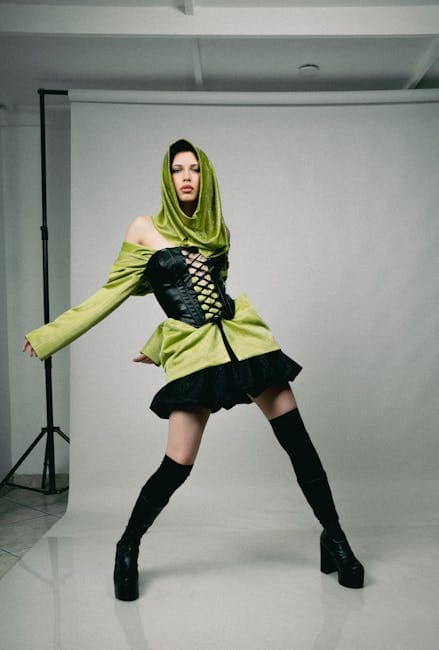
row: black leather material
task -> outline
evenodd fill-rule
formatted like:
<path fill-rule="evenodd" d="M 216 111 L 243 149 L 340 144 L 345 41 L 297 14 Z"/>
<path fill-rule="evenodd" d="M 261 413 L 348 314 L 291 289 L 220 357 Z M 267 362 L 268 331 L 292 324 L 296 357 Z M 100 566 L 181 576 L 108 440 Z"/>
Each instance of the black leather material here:
<path fill-rule="evenodd" d="M 339 584 L 352 588 L 362 588 L 364 584 L 364 567 L 361 563 L 355 556 L 344 533 L 342 539 L 332 539 L 325 529 L 321 532 L 320 539 L 320 551 L 321 563 L 320 568 L 323 573 L 328 574 L 337 571 Z"/>
<path fill-rule="evenodd" d="M 220 314 L 214 317 L 206 315 L 202 307 L 193 283 L 192 275 L 188 268 L 187 258 L 182 251 L 199 252 L 196 246 L 180 246 L 161 249 L 155 252 L 151 257 L 148 263 L 145 274 L 159 303 L 168 317 L 183 321 L 195 327 L 199 327 L 208 322 L 216 321 L 222 318 L 232 319 L 235 312 L 235 305 L 233 300 L 226 292 L 221 270 L 226 262 L 226 254 L 207 259 L 204 263 L 209 268 L 209 274 L 222 307 Z"/>

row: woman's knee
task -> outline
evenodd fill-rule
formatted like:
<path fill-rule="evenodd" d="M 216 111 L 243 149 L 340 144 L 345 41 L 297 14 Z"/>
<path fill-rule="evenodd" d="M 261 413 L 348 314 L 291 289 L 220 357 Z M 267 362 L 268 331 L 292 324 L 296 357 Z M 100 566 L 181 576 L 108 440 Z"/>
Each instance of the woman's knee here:
<path fill-rule="evenodd" d="M 166 448 L 166 455 L 179 464 L 189 466 L 194 464 L 197 455 L 197 451 L 189 450 L 182 450 L 171 447 Z"/>
<path fill-rule="evenodd" d="M 249 395 L 253 402 L 255 402 L 267 419 L 272 419 L 281 415 L 297 407 L 297 403 L 292 390 L 288 383 L 279 386 L 275 385 L 269 387 L 263 391 L 260 395 L 256 397 Z"/>

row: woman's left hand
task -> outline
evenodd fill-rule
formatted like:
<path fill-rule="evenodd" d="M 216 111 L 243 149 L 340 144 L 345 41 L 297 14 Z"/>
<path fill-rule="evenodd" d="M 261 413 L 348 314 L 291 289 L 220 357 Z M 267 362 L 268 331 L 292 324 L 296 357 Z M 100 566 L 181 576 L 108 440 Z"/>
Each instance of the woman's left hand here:
<path fill-rule="evenodd" d="M 132 361 L 137 362 L 149 364 L 155 363 L 149 357 L 142 353 L 140 353 L 140 354 L 132 359 Z"/>

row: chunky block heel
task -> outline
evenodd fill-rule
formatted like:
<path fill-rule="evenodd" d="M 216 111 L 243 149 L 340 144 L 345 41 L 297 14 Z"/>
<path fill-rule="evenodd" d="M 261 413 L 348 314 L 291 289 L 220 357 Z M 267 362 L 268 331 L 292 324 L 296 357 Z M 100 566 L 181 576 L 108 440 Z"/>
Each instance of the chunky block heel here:
<path fill-rule="evenodd" d="M 338 582 L 343 586 L 353 588 L 359 588 L 363 587 L 364 581 L 364 568 L 354 555 L 352 550 L 346 538 L 337 540 L 332 539 L 324 529 L 320 537 L 320 564 L 321 572 L 328 574 L 337 571 L 338 575 Z"/>
<path fill-rule="evenodd" d="M 329 552 L 320 540 L 320 571 L 326 574 L 329 574 L 336 571 L 337 569 L 336 565 Z"/>

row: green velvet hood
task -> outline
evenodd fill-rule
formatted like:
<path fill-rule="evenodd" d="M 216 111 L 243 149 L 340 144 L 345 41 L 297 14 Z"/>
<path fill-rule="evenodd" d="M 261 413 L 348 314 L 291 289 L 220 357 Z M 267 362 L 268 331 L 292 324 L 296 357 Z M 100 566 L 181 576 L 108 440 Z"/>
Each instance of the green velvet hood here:
<path fill-rule="evenodd" d="M 172 143 L 168 148 L 163 160 L 161 177 L 162 199 L 162 205 L 158 214 L 152 217 L 156 229 L 169 241 L 197 246 L 206 257 L 216 256 L 228 251 L 229 245 L 226 228 L 222 212 L 219 188 L 214 167 L 204 151 L 186 139 L 193 147 L 197 153 L 201 171 L 200 188 L 196 210 L 190 218 L 181 209 L 172 178 L 170 167 L 170 152 Z"/>

